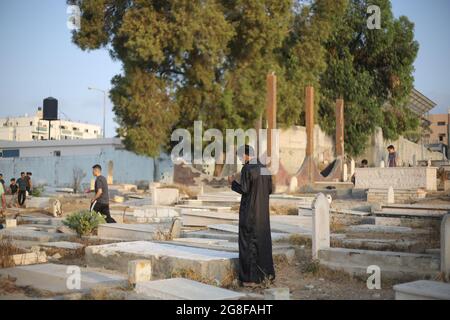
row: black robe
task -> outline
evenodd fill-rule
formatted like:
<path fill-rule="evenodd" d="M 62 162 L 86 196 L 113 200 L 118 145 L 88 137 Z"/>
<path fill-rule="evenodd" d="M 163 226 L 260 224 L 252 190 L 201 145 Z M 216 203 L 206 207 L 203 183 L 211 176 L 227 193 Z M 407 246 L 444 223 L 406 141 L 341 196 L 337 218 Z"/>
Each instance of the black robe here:
<path fill-rule="evenodd" d="M 239 212 L 239 277 L 242 282 L 250 282 L 261 283 L 265 278 L 275 279 L 275 273 L 273 264 L 272 247 L 269 212 L 269 196 L 272 192 L 272 177 L 269 175 L 261 175 L 261 169 L 265 167 L 261 163 L 253 164 L 246 163 L 242 168 L 240 183 L 233 181 L 231 186 L 232 190 L 242 195 Z"/>

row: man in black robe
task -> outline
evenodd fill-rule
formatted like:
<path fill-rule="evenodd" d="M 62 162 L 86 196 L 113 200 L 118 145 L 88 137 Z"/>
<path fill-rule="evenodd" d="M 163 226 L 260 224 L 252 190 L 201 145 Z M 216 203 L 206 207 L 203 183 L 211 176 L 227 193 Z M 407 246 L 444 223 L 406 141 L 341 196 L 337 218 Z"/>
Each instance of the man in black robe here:
<path fill-rule="evenodd" d="M 275 277 L 275 272 L 273 264 L 271 235 L 269 213 L 269 196 L 272 192 L 272 179 L 264 165 L 254 159 L 254 152 L 251 146 L 245 145 L 239 154 L 243 154 L 243 162 L 245 163 L 241 171 L 241 175 L 239 184 L 233 177 L 229 177 L 232 190 L 242 195 L 239 212 L 239 278 L 244 286 L 253 286 L 265 280 L 273 280 Z"/>

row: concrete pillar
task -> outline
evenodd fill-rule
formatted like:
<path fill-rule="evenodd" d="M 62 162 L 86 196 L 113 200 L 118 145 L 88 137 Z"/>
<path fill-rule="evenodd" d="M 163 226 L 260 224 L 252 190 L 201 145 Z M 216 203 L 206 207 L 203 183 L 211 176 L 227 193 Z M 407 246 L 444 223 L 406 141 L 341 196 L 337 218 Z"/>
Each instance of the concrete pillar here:
<path fill-rule="evenodd" d="M 450 214 L 446 214 L 443 218 L 441 225 L 441 239 L 440 243 L 441 247 L 441 272 L 445 274 L 447 276 L 446 277 L 450 278 Z"/>
<path fill-rule="evenodd" d="M 295 192 L 297 190 L 298 186 L 298 181 L 296 177 L 295 176 L 291 178 L 289 188 L 289 192 Z"/>
<path fill-rule="evenodd" d="M 271 158 L 272 152 L 272 129 L 277 129 L 277 79 L 276 74 L 272 73 L 267 76 L 267 84 L 266 113 L 268 126 L 267 136 L 268 134 L 267 141 L 267 156 Z"/>
<path fill-rule="evenodd" d="M 305 114 L 306 130 L 307 138 L 306 153 L 306 157 L 313 157 L 314 147 L 314 88 L 311 86 L 306 86 L 305 109 Z"/>
<path fill-rule="evenodd" d="M 151 193 L 152 201 L 152 205 L 158 205 L 157 188 L 156 186 L 151 186 Z"/>
<path fill-rule="evenodd" d="M 344 156 L 345 151 L 344 150 L 344 100 L 342 99 L 337 99 L 336 102 L 336 155 L 337 157 Z"/>
<path fill-rule="evenodd" d="M 323 193 L 319 193 L 316 197 L 313 204 L 313 212 L 312 235 L 312 259 L 318 259 L 318 254 L 319 250 L 326 249 L 330 247 L 330 206 L 329 202 L 327 198 Z"/>

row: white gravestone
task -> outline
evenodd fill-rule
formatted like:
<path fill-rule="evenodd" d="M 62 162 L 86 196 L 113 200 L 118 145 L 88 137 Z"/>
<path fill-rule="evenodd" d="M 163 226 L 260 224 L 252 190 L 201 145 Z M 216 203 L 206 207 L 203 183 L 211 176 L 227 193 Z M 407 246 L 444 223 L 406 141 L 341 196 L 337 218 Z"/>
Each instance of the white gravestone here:
<path fill-rule="evenodd" d="M 392 186 L 391 185 L 388 189 L 387 198 L 387 203 L 390 204 L 394 204 L 395 202 L 395 197 L 394 190 Z"/>
<path fill-rule="evenodd" d="M 313 259 L 317 259 L 319 250 L 326 249 L 330 247 L 330 227 L 329 223 L 330 219 L 329 217 L 330 213 L 330 206 L 329 202 L 327 198 L 323 193 L 319 193 L 316 197 L 313 204 L 313 219 L 312 228 L 313 232 L 312 237 L 312 253 Z"/>
<path fill-rule="evenodd" d="M 352 159 L 350 163 L 350 175 L 352 178 L 355 173 L 355 169 L 356 165 L 354 159 Z"/>
<path fill-rule="evenodd" d="M 384 160 L 381 160 L 380 163 L 380 168 L 385 168 L 385 164 Z"/>
<path fill-rule="evenodd" d="M 348 180 L 348 167 L 346 163 L 344 163 L 343 166 L 343 175 L 342 180 L 343 182 L 347 182 Z"/>

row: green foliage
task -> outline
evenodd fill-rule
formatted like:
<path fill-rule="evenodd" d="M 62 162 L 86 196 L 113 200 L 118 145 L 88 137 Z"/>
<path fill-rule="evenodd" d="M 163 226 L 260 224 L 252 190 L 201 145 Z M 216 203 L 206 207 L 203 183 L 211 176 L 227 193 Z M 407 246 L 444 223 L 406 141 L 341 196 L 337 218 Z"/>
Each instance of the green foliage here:
<path fill-rule="evenodd" d="M 86 210 L 75 213 L 68 216 L 63 220 L 63 224 L 76 232 L 80 236 L 87 235 L 91 234 L 97 230 L 99 224 L 103 224 L 107 222 L 104 217 L 99 213 L 95 212 L 91 212 Z"/>
<path fill-rule="evenodd" d="M 34 186 L 31 191 L 31 195 L 35 197 L 40 197 L 42 194 L 44 190 L 44 186 Z"/>
<path fill-rule="evenodd" d="M 73 34 L 73 42 L 85 51 L 104 47 L 109 48 L 112 58 L 122 61 L 124 73 L 113 78 L 111 96 L 119 125 L 118 134 L 124 138 L 127 148 L 139 154 L 154 156 L 169 145 L 171 131 L 178 127 L 192 129 L 194 120 L 202 120 L 206 128 L 248 128 L 264 117 L 267 72 L 275 72 L 278 77 L 278 121 L 281 125 L 304 124 L 304 87 L 310 85 L 315 86 L 317 118 L 322 128 L 331 135 L 335 132 L 335 99 L 342 97 L 345 101 L 345 121 L 346 151 L 351 155 L 359 155 L 376 126 L 381 126 L 387 139 L 415 130 L 417 124 L 409 112 L 403 108 L 413 85 L 413 63 L 417 55 L 418 45 L 414 38 L 413 25 L 406 17 L 394 18 L 389 0 L 211 0 L 205 1 L 183 0 L 151 1 L 145 0 L 67 0 L 72 4 L 81 5 L 81 29 Z M 367 25 L 367 9 L 368 5 L 378 5 L 381 9 L 382 30 L 368 30 Z"/>

